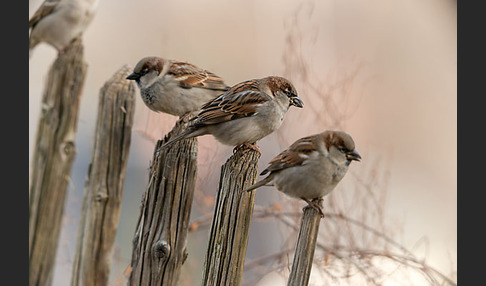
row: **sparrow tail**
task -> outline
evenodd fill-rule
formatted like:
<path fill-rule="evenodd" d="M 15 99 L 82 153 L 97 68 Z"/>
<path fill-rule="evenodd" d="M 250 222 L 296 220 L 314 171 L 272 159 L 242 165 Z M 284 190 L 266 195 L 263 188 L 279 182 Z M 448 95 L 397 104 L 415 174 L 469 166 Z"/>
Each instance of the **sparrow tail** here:
<path fill-rule="evenodd" d="M 266 178 L 258 182 L 244 190 L 246 192 L 248 192 L 260 187 L 268 184 L 272 180 L 271 176 L 267 176 Z"/>
<path fill-rule="evenodd" d="M 172 138 L 163 144 L 160 148 L 164 148 L 170 145 L 183 139 L 186 139 L 186 135 L 187 135 L 186 132 L 184 132 L 178 135 L 173 138 Z M 191 138 L 189 137 L 187 137 L 187 138 Z"/>
<path fill-rule="evenodd" d="M 187 139 L 202 135 L 206 134 L 203 130 L 199 129 L 194 130 L 194 129 L 190 127 L 184 131 L 180 134 L 169 140 L 160 147 L 160 148 L 164 148 L 177 142 L 184 139 Z"/>

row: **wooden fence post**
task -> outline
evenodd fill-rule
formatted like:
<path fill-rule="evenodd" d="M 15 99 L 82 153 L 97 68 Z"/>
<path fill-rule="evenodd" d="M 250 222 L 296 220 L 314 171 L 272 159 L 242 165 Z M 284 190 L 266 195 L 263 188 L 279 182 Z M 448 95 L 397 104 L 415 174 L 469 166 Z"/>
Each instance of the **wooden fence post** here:
<path fill-rule="evenodd" d="M 38 126 L 32 163 L 31 184 L 29 188 L 29 285 L 50 285 L 51 283 L 56 254 L 70 173 L 76 153 L 75 146 L 75 137 L 77 126 L 79 105 L 87 69 L 87 65 L 83 58 L 83 47 L 81 38 L 78 38 L 58 57 L 50 68 L 46 85 L 42 100 L 42 109 Z"/>
<path fill-rule="evenodd" d="M 188 124 L 187 117 L 182 117 L 177 121 L 175 126 L 162 141 L 158 141 L 155 147 L 152 166 L 151 166 L 148 186 L 144 196 L 133 242 L 133 248 L 130 275 L 128 285 L 162 285 L 166 286 L 177 285 L 182 265 L 187 257 L 186 244 L 189 222 L 196 179 L 197 167 L 197 139 L 195 138 L 179 141 L 159 151 L 160 146 L 174 136 L 180 133 Z"/>
<path fill-rule="evenodd" d="M 321 217 L 318 211 L 311 207 L 305 206 L 303 214 L 298 238 L 297 242 L 292 266 L 287 285 L 292 286 L 303 286 L 308 285 L 309 281 L 318 233 Z M 322 200 L 320 200 L 319 204 L 322 210 Z"/>
<path fill-rule="evenodd" d="M 254 204 L 254 199 L 255 195 L 254 191 L 248 192 L 243 192 L 243 190 L 256 182 L 259 153 L 254 150 L 248 149 L 245 147 L 240 149 L 233 155 L 232 155 L 222 167 L 219 188 L 211 227 L 208 247 L 204 265 L 202 285 L 240 285 L 242 276 L 250 225 Z"/>
<path fill-rule="evenodd" d="M 85 185 L 84 196 L 79 227 L 75 257 L 72 276 L 71 285 L 108 285 L 109 276 L 112 259 L 114 243 L 118 224 L 127 164 L 131 139 L 131 132 L 135 110 L 135 87 L 134 83 L 125 79 L 130 72 L 129 66 L 122 66 L 104 85 L 100 91 L 97 120 L 92 155 Z"/>

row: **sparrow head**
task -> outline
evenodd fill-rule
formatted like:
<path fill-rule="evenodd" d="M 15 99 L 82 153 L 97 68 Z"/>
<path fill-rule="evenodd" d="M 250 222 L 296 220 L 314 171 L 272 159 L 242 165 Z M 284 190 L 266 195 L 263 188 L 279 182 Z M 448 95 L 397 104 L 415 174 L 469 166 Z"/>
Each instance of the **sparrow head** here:
<path fill-rule="evenodd" d="M 351 136 L 345 132 L 339 131 L 326 131 L 321 134 L 326 145 L 327 150 L 329 153 L 329 157 L 338 163 L 343 162 L 348 166 L 353 160 L 360 161 L 361 157 L 355 148 L 355 144 Z"/>
<path fill-rule="evenodd" d="M 268 86 L 271 92 L 276 98 L 282 97 L 287 98 L 289 103 L 289 107 L 294 106 L 301 108 L 303 107 L 303 101 L 298 95 L 296 90 L 292 83 L 286 79 L 282 77 L 274 76 L 271 76 L 264 78 L 264 81 Z"/>
<path fill-rule="evenodd" d="M 157 57 L 145 57 L 140 60 L 136 65 L 132 73 L 127 76 L 126 79 L 135 80 L 141 88 L 150 86 L 152 84 L 156 81 L 163 70 L 164 66 L 168 64 L 167 60 Z"/>

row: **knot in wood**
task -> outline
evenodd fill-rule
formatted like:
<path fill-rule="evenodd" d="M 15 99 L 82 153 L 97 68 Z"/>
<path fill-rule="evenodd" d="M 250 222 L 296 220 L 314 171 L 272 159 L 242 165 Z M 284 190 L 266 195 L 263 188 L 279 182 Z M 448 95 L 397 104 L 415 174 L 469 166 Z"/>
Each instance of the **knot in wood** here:
<path fill-rule="evenodd" d="M 46 116 L 47 114 L 53 110 L 53 104 L 43 103 L 41 105 L 41 112 L 42 116 Z"/>
<path fill-rule="evenodd" d="M 66 156 L 68 156 L 72 155 L 75 151 L 75 149 L 74 142 L 70 141 L 68 141 L 64 143 L 62 147 L 62 150 Z"/>
<path fill-rule="evenodd" d="M 188 255 L 187 249 L 185 248 L 184 247 L 183 253 L 182 264 L 184 264 L 187 259 Z"/>
<path fill-rule="evenodd" d="M 170 246 L 166 241 L 162 241 L 160 240 L 156 242 L 155 242 L 153 246 L 153 250 L 154 256 L 160 259 L 167 258 L 170 254 Z"/>
<path fill-rule="evenodd" d="M 108 196 L 106 192 L 104 191 L 100 191 L 96 194 L 95 199 L 97 201 L 103 201 L 103 202 L 108 200 Z"/>

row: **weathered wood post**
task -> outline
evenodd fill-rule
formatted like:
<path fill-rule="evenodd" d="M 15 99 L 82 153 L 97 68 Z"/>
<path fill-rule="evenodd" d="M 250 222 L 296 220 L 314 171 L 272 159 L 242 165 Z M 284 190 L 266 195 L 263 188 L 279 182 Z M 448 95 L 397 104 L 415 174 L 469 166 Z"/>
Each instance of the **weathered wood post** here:
<path fill-rule="evenodd" d="M 29 191 L 29 285 L 51 285 L 52 276 L 62 220 L 69 177 L 76 153 L 75 144 L 75 136 L 77 128 L 79 105 L 87 69 L 87 65 L 83 58 L 84 51 L 81 38 L 78 38 L 58 57 L 50 68 L 46 85 L 42 100 L 42 109 L 38 126 L 32 162 L 32 170 Z"/>
<path fill-rule="evenodd" d="M 109 274 L 112 260 L 115 237 L 117 231 L 125 177 L 131 140 L 131 130 L 133 125 L 135 109 L 135 87 L 134 83 L 125 79 L 130 72 L 129 66 L 123 66 L 106 82 L 100 91 L 97 120 L 92 154 L 85 185 L 84 196 L 78 233 L 71 285 L 108 285 Z"/>
<path fill-rule="evenodd" d="M 149 181 L 147 189 L 142 200 L 141 210 L 134 237 L 131 267 L 128 285 L 162 285 L 166 286 L 177 285 L 182 265 L 187 257 L 186 244 L 189 222 L 196 179 L 197 167 L 197 138 L 178 141 L 166 148 L 159 150 L 160 146 L 174 136 L 180 133 L 188 124 L 188 117 L 182 117 L 164 139 L 157 142 L 154 152 L 152 165 L 150 169 Z"/>
<path fill-rule="evenodd" d="M 321 217 L 321 216 L 317 210 L 309 206 L 305 206 L 302 218 L 292 266 L 287 286 L 303 286 L 308 285 L 309 281 L 316 244 Z M 322 210 L 322 200 L 318 200 L 319 205 Z"/>
<path fill-rule="evenodd" d="M 202 285 L 240 285 L 243 272 L 243 268 L 247 245 L 250 225 L 254 204 L 255 191 L 243 192 L 244 189 L 255 183 L 258 175 L 257 165 L 260 154 L 257 151 L 245 148 L 240 149 L 228 159 L 226 163 L 222 166 L 219 186 L 215 208 L 211 227 L 208 247 L 204 265 Z"/>

